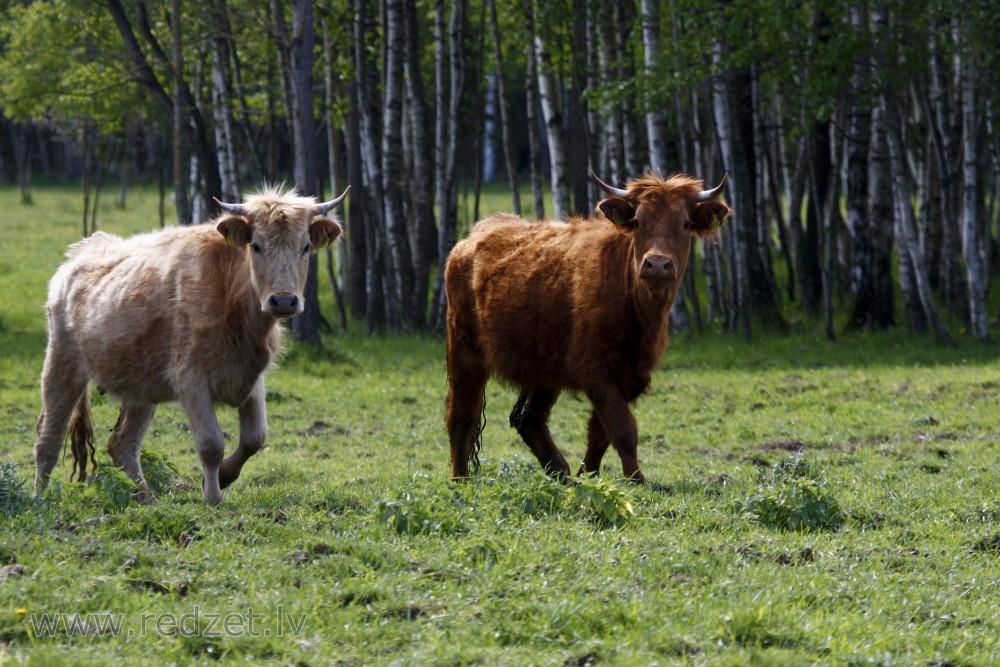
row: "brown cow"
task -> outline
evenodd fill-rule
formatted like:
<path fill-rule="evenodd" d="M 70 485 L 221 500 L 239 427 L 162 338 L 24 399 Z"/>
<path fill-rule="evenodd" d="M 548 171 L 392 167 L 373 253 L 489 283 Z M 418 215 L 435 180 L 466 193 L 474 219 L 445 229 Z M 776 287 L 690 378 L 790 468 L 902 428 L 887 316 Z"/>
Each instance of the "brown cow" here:
<path fill-rule="evenodd" d="M 89 381 L 122 400 L 121 413 L 107 445 L 112 458 L 137 485 L 136 497 L 153 501 L 140 465 L 140 443 L 158 404 L 177 399 L 187 414 L 203 469 L 203 500 L 214 505 L 222 501 L 221 490 L 237 479 L 246 460 L 261 448 L 267 433 L 264 374 L 281 345 L 282 329 L 277 322 L 301 313 L 310 253 L 334 241 L 341 232 L 340 224 L 325 215 L 342 201 L 348 192 L 324 204 L 286 189 L 270 187 L 238 204 L 220 204 L 228 213 L 212 224 L 175 228 L 124 239 L 100 232 L 68 248 L 67 257 L 50 282 L 48 301 L 49 338 L 41 382 L 43 408 L 36 427 L 36 490 L 41 494 L 57 461 L 68 428 L 79 480 L 86 479 L 87 455 L 94 466 L 93 436 L 89 412 Z M 223 434 L 212 407 L 219 402 L 238 408 L 240 433 L 237 449 L 225 459 Z"/>
<path fill-rule="evenodd" d="M 725 182 L 703 192 L 700 181 L 679 174 L 667 180 L 648 174 L 618 190 L 594 178 L 610 196 L 598 203 L 598 217 L 532 224 L 514 215 L 497 214 L 478 223 L 468 238 L 455 245 L 449 257 L 445 277 L 448 304 L 447 365 L 450 386 L 446 408 L 453 478 L 468 477 L 470 461 L 477 462 L 485 388 L 489 376 L 497 375 L 521 389 L 509 420 L 548 473 L 564 479 L 571 473 L 567 462 L 552 440 L 547 424 L 552 407 L 563 390 L 584 393 L 592 404 L 587 449 L 580 473 L 597 472 L 609 444 L 616 446 L 625 476 L 638 483 L 645 481 L 637 457 L 637 427 L 628 405 L 645 392 L 667 340 L 667 315 L 680 288 L 688 258 L 692 234 L 711 238 L 732 211 L 717 198 Z"/>

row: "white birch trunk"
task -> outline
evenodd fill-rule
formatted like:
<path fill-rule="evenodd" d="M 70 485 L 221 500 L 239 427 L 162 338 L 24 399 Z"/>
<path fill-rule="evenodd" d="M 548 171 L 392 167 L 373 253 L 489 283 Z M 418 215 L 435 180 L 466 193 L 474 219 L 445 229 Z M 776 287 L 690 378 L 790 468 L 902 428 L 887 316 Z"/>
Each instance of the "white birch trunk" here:
<path fill-rule="evenodd" d="M 548 62 L 542 38 L 536 30 L 534 45 L 536 52 L 540 100 L 545 124 L 550 161 L 550 175 L 554 208 L 553 219 L 563 219 L 570 210 L 570 203 L 567 156 L 563 135 L 562 118 L 557 82 Z"/>
<path fill-rule="evenodd" d="M 213 113 L 216 149 L 222 187 L 221 200 L 229 202 L 240 202 L 242 198 L 235 152 L 235 134 L 233 130 L 228 79 L 226 72 L 227 55 L 226 44 L 222 38 L 213 38 L 211 42 L 212 109 Z"/>
<path fill-rule="evenodd" d="M 729 220 L 730 258 L 734 303 L 731 309 L 733 321 L 727 323 L 727 327 L 734 329 L 742 322 L 745 333 L 749 332 L 749 306 L 746 293 L 749 282 L 749 278 L 744 259 L 745 255 L 741 240 L 742 213 L 737 206 Z M 734 162 L 733 132 L 728 88 L 725 73 L 721 71 L 722 60 L 724 45 L 716 39 L 713 45 L 713 63 L 719 72 L 712 78 L 713 92 L 713 113 L 720 152 L 725 169 Z M 740 192 L 742 175 L 734 174 L 730 177 L 728 188 L 731 201 L 738 202 L 743 199 Z M 753 215 L 753 211 L 748 211 L 744 214 Z"/>
<path fill-rule="evenodd" d="M 647 80 L 653 80 L 656 76 L 656 68 L 660 55 L 659 30 L 659 0 L 642 0 L 641 5 L 645 73 Z M 650 166 L 654 173 L 666 175 L 669 170 L 666 161 L 666 152 L 663 128 L 663 114 L 659 111 L 659 107 L 648 95 L 644 105 L 646 109 L 645 118 L 648 138 Z"/>
<path fill-rule="evenodd" d="M 967 49 L 960 55 L 963 59 L 961 87 L 962 95 L 962 148 L 963 166 L 961 220 L 963 256 L 965 260 L 968 289 L 970 328 L 978 340 L 988 341 L 986 290 L 988 282 L 979 249 L 978 218 L 978 175 L 977 171 L 978 151 L 976 142 L 978 125 L 976 113 L 975 65 L 971 52 Z"/>

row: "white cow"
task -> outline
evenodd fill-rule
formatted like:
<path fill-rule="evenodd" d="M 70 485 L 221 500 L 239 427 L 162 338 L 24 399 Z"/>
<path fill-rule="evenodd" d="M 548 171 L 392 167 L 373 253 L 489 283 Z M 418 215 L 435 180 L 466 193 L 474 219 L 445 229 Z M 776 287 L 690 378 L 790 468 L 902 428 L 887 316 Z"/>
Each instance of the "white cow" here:
<path fill-rule="evenodd" d="M 246 460 L 261 448 L 267 433 L 264 374 L 281 346 L 282 330 L 277 321 L 301 313 L 310 254 L 334 241 L 343 230 L 327 213 L 343 201 L 348 191 L 332 201 L 320 204 L 289 189 L 270 187 L 238 204 L 219 204 L 228 213 L 211 224 L 167 229 L 125 239 L 100 232 L 69 247 L 66 260 L 50 281 L 47 305 L 49 336 L 41 383 L 43 408 L 36 426 L 36 491 L 44 491 L 69 429 L 75 471 L 85 481 L 88 460 L 94 465 L 93 433 L 89 413 L 89 382 L 122 401 L 121 413 L 107 445 L 112 458 L 137 485 L 137 499 L 153 501 L 140 465 L 140 444 L 159 403 L 178 400 L 187 414 L 203 470 L 203 500 L 214 505 L 222 501 L 221 490 L 237 479 Z M 213 410 L 219 402 L 239 409 L 240 435 L 237 449 L 225 458 L 223 434 Z"/>

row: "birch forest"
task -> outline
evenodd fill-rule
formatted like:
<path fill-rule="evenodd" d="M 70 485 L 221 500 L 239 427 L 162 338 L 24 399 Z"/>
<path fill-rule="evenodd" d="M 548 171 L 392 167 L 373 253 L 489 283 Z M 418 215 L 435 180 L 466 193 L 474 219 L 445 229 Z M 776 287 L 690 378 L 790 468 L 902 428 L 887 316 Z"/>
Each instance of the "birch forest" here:
<path fill-rule="evenodd" d="M 507 210 L 535 219 L 590 214 L 600 196 L 589 172 L 619 187 L 642 172 L 693 174 L 712 187 L 728 172 L 725 196 L 734 211 L 717 244 L 697 245 L 670 322 L 674 330 L 722 329 L 745 335 L 811 326 L 832 338 L 854 331 L 900 327 L 951 342 L 961 335 L 987 340 L 999 319 L 989 289 L 1000 265 L 1000 139 L 995 98 L 1000 80 L 1000 4 L 990 1 L 701 0 L 0 0 L 0 175 L 29 205 L 35 187 L 55 181 L 81 184 L 83 235 L 96 229 L 98 196 L 126 202 L 135 183 L 159 185 L 162 224 L 200 223 L 217 214 L 213 200 L 238 201 L 262 182 L 293 182 L 301 193 L 328 200 L 350 186 L 343 241 L 311 265 L 307 311 L 293 322 L 295 339 L 318 344 L 323 326 L 337 328 L 355 320 L 368 331 L 440 332 L 443 318 L 442 268 L 452 246 L 482 214 L 483 193 L 503 191 Z M 336 311 L 320 312 L 318 291 L 333 289 Z"/>

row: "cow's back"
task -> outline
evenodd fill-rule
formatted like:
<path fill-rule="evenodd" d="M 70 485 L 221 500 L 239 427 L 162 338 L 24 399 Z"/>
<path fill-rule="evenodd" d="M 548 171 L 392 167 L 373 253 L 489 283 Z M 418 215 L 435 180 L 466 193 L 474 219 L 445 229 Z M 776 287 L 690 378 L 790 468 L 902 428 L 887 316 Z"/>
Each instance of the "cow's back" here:
<path fill-rule="evenodd" d="M 596 219 L 531 224 L 516 216 L 499 215 L 478 223 L 468 238 L 457 244 L 449 259 L 447 275 L 450 335 L 461 335 L 471 340 L 488 371 L 523 387 L 581 388 L 579 378 L 589 360 L 588 346 L 619 316 L 612 296 L 616 292 L 621 299 L 620 273 L 628 242 L 608 221 Z M 593 303 L 606 302 L 604 307 L 595 311 Z"/>

